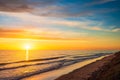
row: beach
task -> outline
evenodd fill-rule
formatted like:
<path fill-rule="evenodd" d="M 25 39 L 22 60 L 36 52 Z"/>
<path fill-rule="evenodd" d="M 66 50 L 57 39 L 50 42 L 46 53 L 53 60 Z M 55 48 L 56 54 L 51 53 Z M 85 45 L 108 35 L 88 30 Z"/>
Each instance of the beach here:
<path fill-rule="evenodd" d="M 110 55 L 103 58 L 104 59 L 98 60 L 81 68 L 75 70 L 56 79 L 54 80 L 120 80 L 120 75 L 119 77 L 120 73 L 120 52 L 116 52 L 116 53 Z"/>

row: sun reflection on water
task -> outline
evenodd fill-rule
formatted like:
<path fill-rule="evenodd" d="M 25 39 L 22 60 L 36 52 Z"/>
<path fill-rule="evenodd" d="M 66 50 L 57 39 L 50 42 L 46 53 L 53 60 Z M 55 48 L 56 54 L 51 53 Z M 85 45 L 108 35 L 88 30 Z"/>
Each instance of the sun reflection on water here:
<path fill-rule="evenodd" d="M 26 52 L 26 61 L 30 60 L 29 59 L 29 49 L 31 48 L 30 44 L 26 44 L 25 46 Z"/>

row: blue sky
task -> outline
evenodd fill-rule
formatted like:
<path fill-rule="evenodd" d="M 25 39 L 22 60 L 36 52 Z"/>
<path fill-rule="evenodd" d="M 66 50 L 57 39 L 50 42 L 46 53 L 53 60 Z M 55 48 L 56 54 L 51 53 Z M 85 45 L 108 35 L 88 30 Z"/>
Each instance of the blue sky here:
<path fill-rule="evenodd" d="M 60 38 L 71 39 L 75 38 L 76 39 L 88 37 L 92 37 L 93 38 L 98 37 L 100 38 L 104 36 L 108 37 L 112 36 L 111 39 L 115 37 L 115 39 L 117 38 L 120 33 L 120 25 L 119 20 L 120 22 L 120 15 L 119 17 L 120 11 L 120 1 L 118 0 L 0 0 L 0 34 L 3 35 L 8 33 L 9 35 L 20 34 L 16 32 L 16 30 L 22 30 L 27 34 L 31 34 L 33 35 L 48 38 L 46 37 L 53 38 Z M 94 35 L 97 34 L 99 35 Z"/>

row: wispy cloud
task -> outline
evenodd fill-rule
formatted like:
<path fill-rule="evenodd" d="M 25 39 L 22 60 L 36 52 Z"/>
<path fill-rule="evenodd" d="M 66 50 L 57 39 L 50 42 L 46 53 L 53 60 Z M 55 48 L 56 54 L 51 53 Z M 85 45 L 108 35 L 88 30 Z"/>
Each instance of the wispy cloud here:
<path fill-rule="evenodd" d="M 4 11 L 15 12 L 31 12 L 34 8 L 34 6 L 42 5 L 40 6 L 50 5 L 56 2 L 56 0 L 43 0 L 45 1 L 39 0 L 34 0 L 36 1 L 30 0 L 0 0 L 0 11 Z"/>
<path fill-rule="evenodd" d="M 88 34 L 86 33 L 79 32 L 69 31 L 63 31 L 58 29 L 44 28 L 34 28 L 36 27 L 32 28 L 29 27 L 29 29 L 25 28 L 27 29 L 23 28 L 25 29 L 22 28 L 20 29 L 9 28 L 11 29 L 7 28 L 9 29 L 3 28 L 1 28 L 0 31 L 0 38 L 25 38 L 40 39 L 45 39 L 49 40 L 50 39 L 54 40 L 59 39 L 60 40 L 71 39 L 69 40 L 76 39 L 74 40 L 79 39 L 80 39 L 86 36 Z"/>
<path fill-rule="evenodd" d="M 32 9 L 27 5 L 26 0 L 25 1 L 23 0 L 0 0 L 0 11 L 4 11 L 15 12 L 26 12 L 30 10 Z"/>
<path fill-rule="evenodd" d="M 73 3 L 72 4 L 74 5 L 67 5 L 59 6 L 61 0 L 37 0 L 39 1 L 35 0 L 36 1 L 32 0 L 0 0 L 0 11 L 18 12 L 27 12 L 32 14 L 41 16 L 54 17 L 73 17 L 86 16 L 90 16 L 95 14 L 104 13 L 112 11 L 114 11 L 114 8 L 112 9 L 107 8 L 103 9 L 103 8 L 98 10 L 98 9 L 96 10 L 91 8 L 87 9 L 86 6 L 91 6 L 105 3 L 114 1 L 116 0 L 107 0 L 93 1 L 83 4 L 82 6 L 82 3 L 80 7 L 79 4 Z"/>
<path fill-rule="evenodd" d="M 114 28 L 116 29 L 112 29 L 112 32 L 120 32 L 120 28 Z"/>
<path fill-rule="evenodd" d="M 35 28 L 43 29 L 43 27 L 45 27 L 49 29 L 54 26 L 57 26 L 53 28 L 59 29 L 62 25 L 62 27 L 73 28 L 81 29 L 90 30 L 100 31 L 109 32 L 119 32 L 119 29 L 117 28 L 118 29 L 114 28 L 115 29 L 109 28 L 110 27 L 112 26 L 107 27 L 107 28 L 105 28 L 106 26 L 105 27 L 103 22 L 102 22 L 86 19 L 81 20 L 77 21 L 73 21 L 64 19 L 53 18 L 45 17 L 40 17 L 36 16 L 26 13 L 21 14 L 17 13 L 11 13 L 1 12 L 0 14 L 4 14 L 4 15 L 13 17 L 18 19 L 22 21 L 17 22 L 20 24 L 18 25 L 17 26 L 18 27 L 13 27 L 17 25 L 15 24 L 17 23 L 11 24 L 6 25 L 7 23 L 6 21 L 5 25 L 5 26 L 9 26 L 10 28 L 10 26 L 14 28 L 18 28 L 19 27 L 23 28 L 27 26 L 29 26 L 29 27 L 34 29 Z"/>
<path fill-rule="evenodd" d="M 98 5 L 111 2 L 115 1 L 117 0 L 97 0 L 89 3 L 87 3 L 83 6 L 87 6 L 86 7 Z"/>

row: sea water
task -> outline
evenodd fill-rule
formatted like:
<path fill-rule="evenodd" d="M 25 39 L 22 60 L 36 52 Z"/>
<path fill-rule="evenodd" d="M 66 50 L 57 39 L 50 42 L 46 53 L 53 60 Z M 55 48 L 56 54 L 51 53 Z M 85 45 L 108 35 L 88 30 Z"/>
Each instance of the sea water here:
<path fill-rule="evenodd" d="M 84 51 L 78 50 L 33 50 L 29 51 L 29 59 L 30 60 L 26 61 L 26 53 L 23 49 L 23 51 L 17 50 L 1 50 L 0 53 L 0 80 L 18 80 L 23 79 L 27 77 L 32 77 L 30 76 L 41 74 L 55 70 L 58 70 L 64 67 L 73 65 L 74 64 L 81 62 L 85 60 L 87 60 L 100 57 L 106 55 L 110 54 L 114 52 L 116 52 L 116 50 L 106 51 L 105 50 L 101 51 L 92 51 L 88 50 Z"/>

